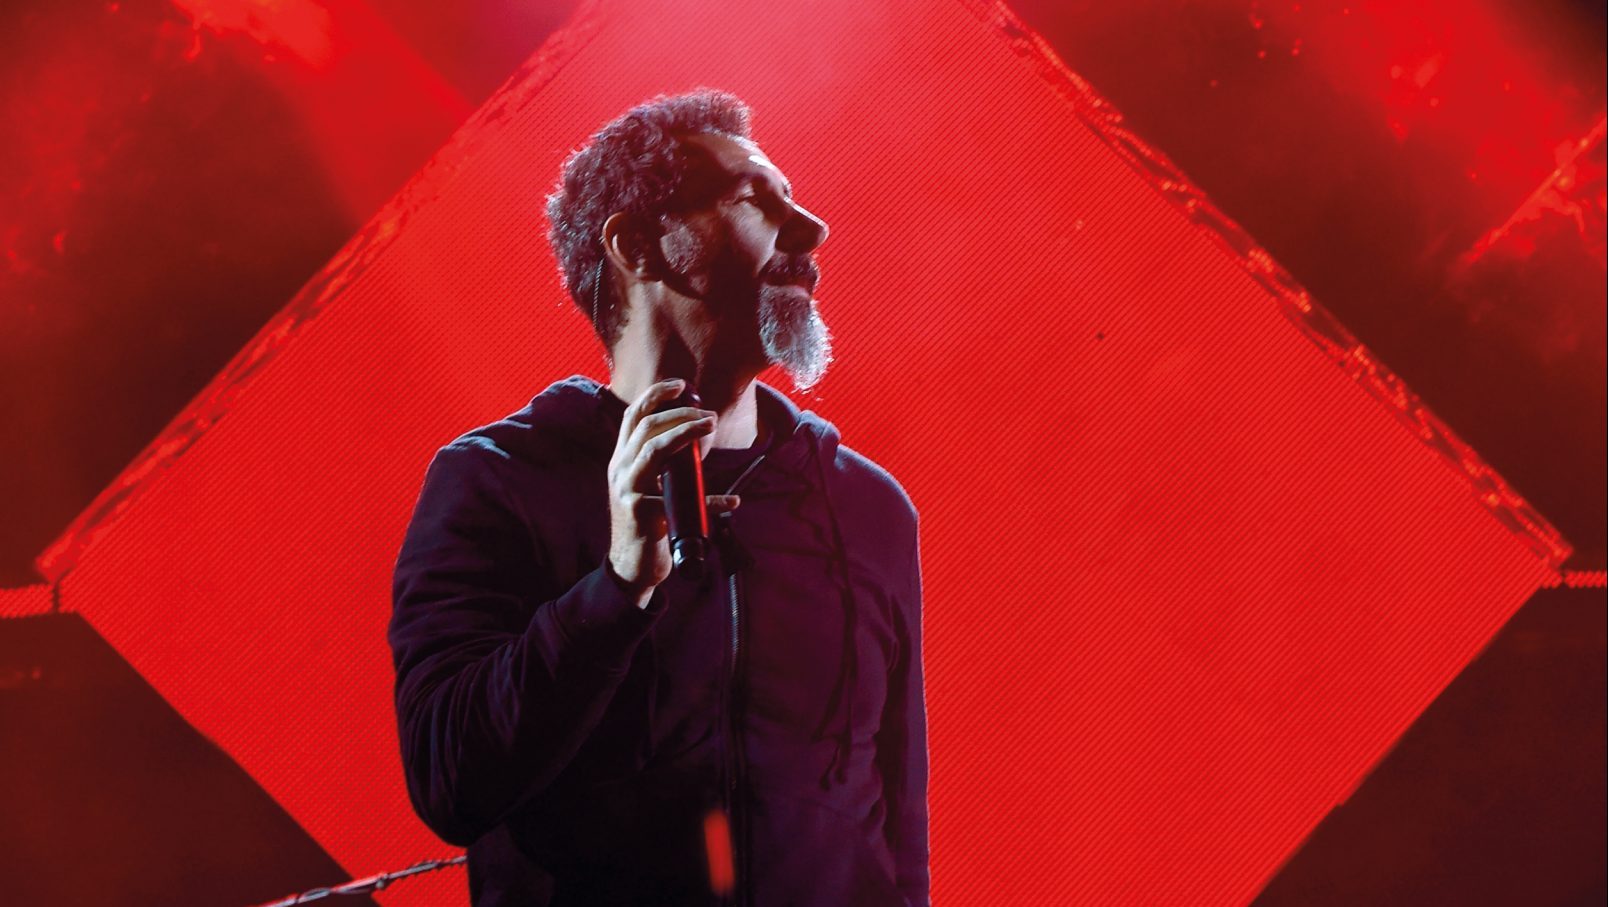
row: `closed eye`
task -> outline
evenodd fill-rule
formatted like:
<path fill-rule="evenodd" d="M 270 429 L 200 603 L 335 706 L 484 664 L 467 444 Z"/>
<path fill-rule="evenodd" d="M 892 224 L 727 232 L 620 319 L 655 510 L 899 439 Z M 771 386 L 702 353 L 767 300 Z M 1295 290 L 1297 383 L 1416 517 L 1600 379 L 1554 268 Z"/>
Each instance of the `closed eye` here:
<path fill-rule="evenodd" d="M 780 200 L 773 196 L 765 194 L 751 194 L 738 197 L 735 201 L 739 203 L 747 203 L 752 205 L 768 217 L 779 218 L 785 216 L 784 205 Z"/>

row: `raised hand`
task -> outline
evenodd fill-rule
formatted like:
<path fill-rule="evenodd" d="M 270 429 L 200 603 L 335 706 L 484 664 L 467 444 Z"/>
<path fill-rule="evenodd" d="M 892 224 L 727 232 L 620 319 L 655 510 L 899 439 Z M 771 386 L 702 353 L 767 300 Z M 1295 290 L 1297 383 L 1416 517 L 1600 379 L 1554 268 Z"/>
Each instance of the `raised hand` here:
<path fill-rule="evenodd" d="M 672 564 L 668 541 L 668 526 L 659 478 L 671 454 L 715 430 L 716 413 L 692 407 L 679 407 L 656 413 L 654 408 L 680 394 L 686 383 L 679 378 L 654 383 L 627 407 L 608 469 L 611 538 L 608 562 L 615 575 L 639 596 L 638 607 L 645 607 L 653 588 L 670 576 Z M 741 500 L 735 495 L 710 495 L 705 498 L 712 514 L 736 510 Z"/>

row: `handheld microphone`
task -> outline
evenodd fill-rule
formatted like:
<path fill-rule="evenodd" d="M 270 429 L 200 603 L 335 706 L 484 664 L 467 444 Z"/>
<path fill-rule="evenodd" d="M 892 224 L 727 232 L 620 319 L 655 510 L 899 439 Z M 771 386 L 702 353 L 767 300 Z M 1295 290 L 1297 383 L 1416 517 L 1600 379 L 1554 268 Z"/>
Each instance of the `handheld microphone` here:
<path fill-rule="evenodd" d="M 667 468 L 660 474 L 668 525 L 668 539 L 674 570 L 685 579 L 696 582 L 701 579 L 704 573 L 709 534 L 705 489 L 698 441 L 693 441 L 671 455 Z M 688 383 L 681 395 L 661 404 L 655 412 L 686 406 L 701 407 L 701 400 Z"/>

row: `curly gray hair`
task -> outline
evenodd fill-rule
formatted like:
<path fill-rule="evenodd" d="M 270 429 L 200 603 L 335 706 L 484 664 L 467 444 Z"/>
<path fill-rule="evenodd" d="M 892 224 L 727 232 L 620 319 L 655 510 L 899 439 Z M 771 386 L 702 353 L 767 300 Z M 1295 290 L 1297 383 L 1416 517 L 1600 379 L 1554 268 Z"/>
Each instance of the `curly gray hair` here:
<path fill-rule="evenodd" d="M 750 139 L 750 110 L 735 94 L 703 88 L 677 96 L 661 95 L 635 107 L 600 129 L 565 161 L 558 186 L 547 199 L 549 238 L 570 296 L 589 320 L 607 350 L 615 346 L 623 321 L 619 295 L 607 280 L 601 234 L 604 221 L 616 211 L 655 218 L 669 212 L 690 167 L 675 134 L 709 131 Z"/>

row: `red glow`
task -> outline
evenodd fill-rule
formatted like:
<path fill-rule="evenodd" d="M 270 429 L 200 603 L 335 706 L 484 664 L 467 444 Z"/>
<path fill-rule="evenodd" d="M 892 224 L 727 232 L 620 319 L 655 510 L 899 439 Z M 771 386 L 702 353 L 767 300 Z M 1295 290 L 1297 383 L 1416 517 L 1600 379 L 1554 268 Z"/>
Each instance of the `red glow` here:
<path fill-rule="evenodd" d="M 285 50 L 315 68 L 323 68 L 332 56 L 331 21 L 328 11 L 314 0 L 173 0 L 174 5 L 190 18 L 198 31 L 203 28 L 216 33 L 241 32 L 272 51 Z"/>
<path fill-rule="evenodd" d="M 718 809 L 713 809 L 705 815 L 703 827 L 711 891 L 719 895 L 729 894 L 734 886 L 735 873 L 729 821 L 725 813 Z"/>
<path fill-rule="evenodd" d="M 365 219 L 400 186 L 406 175 L 468 115 L 471 106 L 363 0 L 331 0 L 322 4 L 309 0 L 174 0 L 194 21 L 198 42 L 203 28 L 219 37 L 222 49 L 252 62 L 277 85 L 303 119 L 325 161 L 328 179 L 343 197 L 354 220 Z M 280 65 L 279 52 L 287 50 L 300 65 Z M 228 39 L 244 36 L 251 44 Z"/>
<path fill-rule="evenodd" d="M 1481 175 L 1483 190 L 1504 201 L 1519 197 L 1544 176 L 1551 163 L 1551 150 L 1557 143 L 1578 137 L 1565 104 L 1542 71 L 1511 10 L 1496 4 L 1427 0 L 1366 0 L 1332 11 L 1253 6 L 1249 24 L 1266 48 L 1271 42 L 1290 41 L 1302 60 L 1350 96 L 1374 100 L 1381 124 L 1400 142 L 1426 141 Z M 1321 32 L 1314 32 L 1315 16 L 1323 19 Z"/>
<path fill-rule="evenodd" d="M 1481 237 L 1462 257 L 1460 265 L 1467 269 L 1505 241 L 1514 257 L 1526 258 L 1535 250 L 1536 238 L 1525 228 L 1532 228 L 1546 217 L 1561 219 L 1579 236 L 1582 248 L 1608 267 L 1603 244 L 1604 212 L 1608 207 L 1608 196 L 1605 192 L 1604 142 L 1608 139 L 1608 118 L 1602 118 L 1585 137 L 1576 141 L 1563 143 L 1555 151 L 1557 166 L 1519 206 L 1507 220 Z"/>
<path fill-rule="evenodd" d="M 394 552 L 429 453 L 462 430 L 515 409 L 552 379 L 602 368 L 584 324 L 563 299 L 542 239 L 541 204 L 565 152 L 603 121 L 653 93 L 707 83 L 731 88 L 755 105 L 759 139 L 834 231 L 821 256 L 840 362 L 807 400 L 903 482 L 923 514 L 935 902 L 945 904 L 1243 904 L 1548 573 L 1546 544 L 1472 452 L 1459 464 L 1425 443 L 1437 424 L 1360 344 L 1348 345 L 1267 254 L 1221 224 L 1177 176 L 1140 168 L 1155 162 L 1000 7 L 969 3 L 819 3 L 804 9 L 638 0 L 585 19 L 488 105 L 168 430 L 88 522 L 45 557 L 65 596 L 190 722 L 222 746 L 354 875 L 405 864 L 440 847 L 409 809 L 398 771 L 384 630 Z M 339 142 L 356 104 L 317 106 L 306 82 L 312 122 L 354 204 L 380 190 Z M 440 874 L 380 895 L 386 905 L 463 903 L 462 879 Z M 342 85 L 353 93 L 386 75 L 418 76 L 387 93 L 395 120 L 414 86 L 441 87 L 403 55 Z M 704 825 L 713 881 L 729 880 L 730 855 L 714 822 Z M 982 457 L 954 457 L 954 434 L 981 440 Z M 424 93 L 438 126 L 451 97 Z M 787 44 L 811 48 L 800 61 L 771 52 Z"/>

